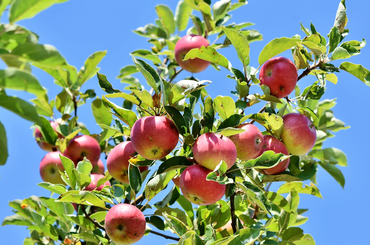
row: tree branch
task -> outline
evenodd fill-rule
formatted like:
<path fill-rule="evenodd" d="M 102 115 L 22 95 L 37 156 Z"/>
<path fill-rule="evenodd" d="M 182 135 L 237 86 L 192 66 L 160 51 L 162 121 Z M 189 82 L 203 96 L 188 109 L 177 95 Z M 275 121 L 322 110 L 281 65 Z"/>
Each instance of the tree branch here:
<path fill-rule="evenodd" d="M 230 197 L 230 206 L 231 218 L 231 222 L 233 233 L 235 234 L 237 230 L 236 227 L 236 223 L 235 206 L 235 202 L 234 204 L 235 193 L 233 193 Z"/>
<path fill-rule="evenodd" d="M 90 217 L 87 213 L 84 205 L 80 205 L 81 208 L 86 218 L 92 222 L 97 228 L 105 230 L 105 227 L 100 224 L 92 219 Z"/>
<path fill-rule="evenodd" d="M 302 74 L 300 74 L 297 80 L 297 82 L 301 79 L 306 76 L 313 70 L 320 66 L 322 63 L 320 60 L 318 63 L 307 68 L 305 68 L 307 69 L 303 71 Z"/>
<path fill-rule="evenodd" d="M 166 239 L 170 239 L 173 240 L 178 241 L 181 239 L 179 238 L 178 238 L 166 235 L 152 230 L 149 231 L 149 232 L 156 235 L 160 236 Z"/>
<path fill-rule="evenodd" d="M 142 194 L 139 196 L 129 204 L 134 205 L 135 205 L 142 202 L 145 198 L 146 197 Z"/>
<path fill-rule="evenodd" d="M 183 68 L 179 69 L 179 70 L 175 72 L 174 76 L 169 80 L 169 84 L 170 83 L 175 79 L 175 77 L 184 69 Z"/>

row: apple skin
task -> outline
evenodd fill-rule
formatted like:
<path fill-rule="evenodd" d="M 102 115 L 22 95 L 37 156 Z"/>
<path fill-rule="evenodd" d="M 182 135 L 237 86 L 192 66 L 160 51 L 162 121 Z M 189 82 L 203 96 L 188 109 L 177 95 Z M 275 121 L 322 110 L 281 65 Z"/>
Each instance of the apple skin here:
<path fill-rule="evenodd" d="M 97 163 L 98 164 L 94 166 L 91 172 L 92 173 L 104 174 L 105 172 L 105 168 L 103 163 L 100 158 Z"/>
<path fill-rule="evenodd" d="M 215 133 L 205 133 L 198 137 L 196 141 L 193 146 L 193 156 L 198 164 L 213 171 L 219 163 L 223 160 L 227 165 L 227 169 L 230 169 L 234 164 L 236 160 L 237 156 L 237 150 L 234 144 L 228 137 Z"/>
<path fill-rule="evenodd" d="M 186 199 L 195 204 L 200 205 L 209 205 L 214 203 L 220 200 L 225 194 L 226 186 L 213 181 L 207 181 L 206 178 L 211 171 L 197 164 L 189 166 L 181 173 L 180 180 L 180 187 L 183 194 Z"/>
<path fill-rule="evenodd" d="M 262 148 L 263 144 L 263 136 L 261 132 L 255 125 L 251 124 L 243 124 L 236 127 L 239 128 L 244 129 L 245 131 L 239 134 L 229 136 L 230 140 L 235 144 L 237 151 L 237 157 L 241 160 L 248 160 L 256 158 L 259 154 Z"/>
<path fill-rule="evenodd" d="M 98 187 L 97 186 L 97 182 L 102 178 L 104 178 L 104 175 L 100 174 L 96 174 L 92 173 L 90 177 L 91 177 L 91 183 L 87 186 L 86 186 L 84 190 L 89 191 L 95 190 L 95 189 L 99 191 L 103 189 L 105 185 L 106 186 L 111 186 L 110 182 L 108 181 L 107 181 L 103 184 Z"/>
<path fill-rule="evenodd" d="M 78 135 L 71 140 L 67 147 L 65 151 L 65 155 L 68 156 L 74 163 L 76 167 L 78 163 L 78 162 L 83 160 L 85 156 L 89 161 L 90 161 L 93 167 L 94 168 L 97 164 L 100 158 L 101 150 L 98 142 L 92 137 L 88 135 Z"/>
<path fill-rule="evenodd" d="M 134 156 L 132 155 L 136 152 L 131 141 L 124 141 L 126 142 L 122 142 L 114 147 L 109 154 L 107 160 L 107 167 L 108 171 L 113 178 L 121 182 L 129 184 L 129 180 L 128 175 L 129 159 Z M 142 172 L 146 170 L 148 170 L 148 166 L 140 166 L 139 168 L 140 172 Z"/>
<path fill-rule="evenodd" d="M 261 85 L 267 85 L 270 89 L 270 93 L 278 98 L 282 98 L 288 96 L 294 89 L 296 85 L 298 79 L 298 75 L 296 67 L 292 61 L 284 57 L 276 57 L 269 60 L 262 66 L 260 71 L 259 78 Z"/>
<path fill-rule="evenodd" d="M 264 141 L 263 146 L 261 150 L 260 155 L 264 152 L 268 150 L 272 150 L 276 153 L 282 153 L 286 155 L 290 155 L 284 143 L 275 137 L 270 135 L 264 135 L 263 140 Z M 272 175 L 281 173 L 285 171 L 289 165 L 290 159 L 288 158 L 275 166 L 271 168 L 266 169 L 262 169 L 261 172 L 266 175 Z"/>
<path fill-rule="evenodd" d="M 172 179 L 172 180 L 177 187 L 180 187 L 180 182 L 181 174 L 180 176 L 176 176 L 173 178 Z"/>
<path fill-rule="evenodd" d="M 311 151 L 315 144 L 316 140 L 316 129 L 312 122 L 305 115 L 297 113 L 290 113 L 283 116 L 283 128 L 281 133 L 281 137 L 284 143 L 291 154 L 299 156 L 300 155 L 304 155 Z"/>
<path fill-rule="evenodd" d="M 109 210 L 105 218 L 105 228 L 108 236 L 115 244 L 120 245 L 125 245 L 132 244 L 140 240 L 144 236 L 146 228 L 146 223 L 145 218 L 142 212 L 138 208 L 134 206 L 129 204 L 122 203 L 114 206 Z"/>
<path fill-rule="evenodd" d="M 176 146 L 178 142 L 179 137 L 179 133 L 173 121 L 163 116 L 150 116 L 141 118 L 135 122 L 132 128 L 131 133 L 131 141 L 134 148 L 140 155 L 147 159 L 152 160 L 157 160 L 162 158 L 169 154 Z"/>
<path fill-rule="evenodd" d="M 183 60 L 188 52 L 192 49 L 197 48 L 199 48 L 203 46 L 209 46 L 209 44 L 208 40 L 201 36 L 192 34 L 191 35 L 187 35 L 183 37 L 176 43 L 175 48 L 175 58 L 178 64 L 184 69 L 188 71 L 193 73 L 197 73 L 202 71 L 204 70 L 209 66 L 210 62 L 197 58 L 184 61 Z"/>
<path fill-rule="evenodd" d="M 53 146 L 47 142 L 45 140 L 40 130 L 36 127 L 35 130 L 34 135 L 36 139 L 36 143 L 38 144 L 40 148 L 46 151 L 53 151 L 53 148 L 56 149 L 58 148 L 55 146 Z M 54 121 L 50 121 L 50 123 L 55 132 L 57 133 L 59 138 L 64 138 L 64 136 L 63 136 L 56 131 L 58 130 L 56 130 L 59 125 L 58 123 Z"/>
<path fill-rule="evenodd" d="M 53 151 L 55 152 L 50 152 L 46 154 L 40 163 L 40 167 L 39 167 L 41 178 L 42 178 L 44 182 L 49 182 L 53 184 L 61 184 L 66 185 L 64 181 L 62 180 L 61 175 L 58 170 L 63 171 L 64 171 L 64 167 L 60 158 L 61 153 L 57 151 Z"/>

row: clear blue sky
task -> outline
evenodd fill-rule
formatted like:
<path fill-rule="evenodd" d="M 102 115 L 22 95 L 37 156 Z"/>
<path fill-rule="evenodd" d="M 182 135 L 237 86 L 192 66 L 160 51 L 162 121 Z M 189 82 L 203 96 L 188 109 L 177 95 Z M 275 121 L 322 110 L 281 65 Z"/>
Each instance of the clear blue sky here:
<path fill-rule="evenodd" d="M 310 208 L 306 214 L 309 218 L 308 222 L 302 226 L 305 232 L 311 234 L 319 245 L 330 244 L 364 244 L 368 223 L 363 211 L 369 201 L 367 194 L 369 163 L 367 155 L 370 145 L 368 141 L 370 134 L 367 127 L 370 118 L 368 110 L 368 98 L 370 88 L 351 75 L 342 72 L 338 74 L 339 80 L 337 85 L 329 84 L 324 98 L 337 98 L 337 105 L 334 109 L 336 117 L 352 127 L 348 130 L 338 132 L 336 137 L 326 141 L 324 147 L 337 147 L 347 154 L 349 167 L 341 169 L 347 179 L 344 191 L 338 183 L 320 167 L 318 174 L 318 186 L 324 198 L 320 199 L 302 194 L 299 208 Z M 174 11 L 178 1 L 170 0 L 101 1 L 93 0 L 78 0 L 56 5 L 33 18 L 19 23 L 40 36 L 40 43 L 54 45 L 70 64 L 80 68 L 88 56 L 98 50 L 108 50 L 107 55 L 100 64 L 100 72 L 106 75 L 115 88 L 123 89 L 126 84 L 120 84 L 116 77 L 122 67 L 132 63 L 130 52 L 139 49 L 150 49 L 150 44 L 144 39 L 131 31 L 154 21 L 157 17 L 154 7 L 158 4 L 167 4 Z M 233 12 L 232 23 L 251 22 L 257 24 L 252 28 L 259 30 L 264 35 L 264 41 L 251 43 L 251 66 L 258 67 L 258 56 L 263 47 L 271 40 L 277 37 L 290 37 L 296 34 L 304 35 L 300 28 L 300 22 L 308 27 L 312 21 L 316 27 L 317 31 L 326 36 L 333 24 L 339 0 L 317 0 L 305 1 L 287 0 L 283 1 L 251 0 L 249 4 Z M 49 192 L 35 185 L 42 181 L 39 174 L 39 163 L 46 153 L 37 146 L 32 135 L 31 123 L 5 110 L 0 107 L 0 120 L 4 125 L 8 134 L 9 158 L 5 166 L 0 166 L 0 185 L 3 190 L 0 200 L 0 220 L 12 214 L 8 201 L 27 198 L 32 195 L 49 196 Z M 348 28 L 350 32 L 346 40 L 370 40 L 368 12 L 370 5 L 369 1 L 347 1 Z M 196 77 L 213 81 L 208 90 L 212 97 L 231 94 L 224 92 L 234 90 L 234 82 L 226 77 L 228 73 L 224 68 L 220 73 L 210 67 Z M 24 226 L 6 226 L 0 228 L 1 244 L 23 244 L 23 239 L 29 235 Z M 99 133 L 100 129 L 96 124 L 92 115 L 90 102 L 79 109 L 79 117 L 92 133 Z M 44 87 L 48 88 L 50 99 L 60 92 L 60 88 L 53 84 L 53 79 L 48 75 L 34 68 L 34 73 Z M 370 47 L 365 47 L 360 55 L 348 60 L 354 63 L 361 64 L 370 70 Z M 143 238 L 138 244 L 166 244 L 172 241 L 151 235 Z M 239 64 L 234 48 L 219 51 L 229 58 L 232 64 Z M 85 84 L 82 90 L 93 88 L 100 97 L 103 93 L 94 78 Z M 27 99 L 33 99 L 32 95 L 11 91 L 7 93 Z M 299 83 L 302 87 L 313 82 L 312 78 L 304 78 Z M 191 75 L 184 71 L 177 80 Z M 254 107 L 257 111 L 263 105 Z M 287 58 L 293 58 L 288 53 Z"/>

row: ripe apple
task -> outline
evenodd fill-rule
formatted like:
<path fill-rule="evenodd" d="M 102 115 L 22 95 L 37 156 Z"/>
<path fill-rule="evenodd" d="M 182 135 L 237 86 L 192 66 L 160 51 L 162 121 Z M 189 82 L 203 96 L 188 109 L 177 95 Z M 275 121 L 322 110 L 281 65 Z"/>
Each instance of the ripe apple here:
<path fill-rule="evenodd" d="M 291 154 L 296 155 L 303 155 L 308 153 L 312 149 L 315 144 L 316 140 L 316 130 L 313 124 L 305 115 L 297 113 L 290 113 L 283 116 L 283 127 L 281 133 L 281 137 L 284 143 Z"/>
<path fill-rule="evenodd" d="M 276 57 L 267 61 L 261 68 L 259 76 L 260 81 L 261 85 L 267 85 L 270 89 L 270 93 L 278 98 L 282 98 L 288 96 L 294 89 L 297 83 L 298 75 L 296 67 L 292 61 L 284 57 Z"/>
<path fill-rule="evenodd" d="M 237 157 L 237 152 L 236 148 L 234 144 L 228 137 L 215 133 L 208 133 L 200 135 L 194 144 L 193 149 L 193 156 L 197 163 L 201 164 L 200 165 L 213 171 L 222 159 L 227 165 L 227 169 L 230 169 L 234 164 Z"/>
<path fill-rule="evenodd" d="M 101 151 L 99 144 L 94 138 L 88 135 L 78 135 L 71 140 L 67 147 L 65 151 L 65 155 L 67 155 L 75 164 L 77 167 L 78 162 L 83 160 L 85 156 L 89 161 L 90 161 L 93 167 L 95 167 L 100 157 Z"/>
<path fill-rule="evenodd" d="M 206 180 L 207 175 L 212 171 L 203 167 L 198 164 L 187 167 L 182 173 L 180 177 L 180 187 L 183 194 L 186 199 L 195 204 L 200 205 L 209 205 L 214 203 L 220 200 L 225 194 L 226 186 L 213 181 Z"/>
<path fill-rule="evenodd" d="M 273 136 L 269 135 L 264 135 L 263 140 L 263 146 L 261 150 L 260 155 L 264 152 L 268 150 L 272 150 L 276 153 L 282 153 L 286 155 L 290 155 L 286 147 L 283 142 L 282 142 L 277 138 Z M 266 175 L 271 175 L 278 174 L 284 172 L 287 168 L 289 164 L 290 159 L 289 158 L 279 163 L 275 166 L 271 168 L 266 169 L 262 169 L 261 172 Z"/>
<path fill-rule="evenodd" d="M 111 186 L 110 182 L 108 181 L 107 181 L 103 184 L 98 187 L 97 186 L 97 182 L 102 178 L 104 178 L 104 175 L 100 174 L 96 174 L 92 173 L 90 177 L 91 177 L 91 183 L 87 186 L 86 186 L 84 190 L 90 191 L 95 190 L 95 189 L 99 191 L 103 189 L 105 185 L 106 186 Z"/>
<path fill-rule="evenodd" d="M 247 160 L 256 158 L 259 154 L 263 145 L 263 136 L 261 132 L 255 125 L 251 124 L 242 124 L 237 127 L 246 130 L 243 132 L 229 137 L 231 141 L 235 144 L 237 151 L 237 157 L 241 160 Z"/>
<path fill-rule="evenodd" d="M 44 182 L 48 182 L 54 184 L 61 184 L 65 185 L 65 183 L 62 179 L 60 174 L 59 171 L 64 171 L 64 167 L 60 158 L 61 153 L 56 151 L 52 152 L 50 152 L 46 154 L 40 163 L 40 168 L 39 166 L 40 172 L 41 178 L 42 178 Z"/>
<path fill-rule="evenodd" d="M 107 160 L 107 168 L 111 176 L 115 179 L 124 183 L 129 183 L 128 174 L 129 160 L 133 155 L 136 152 L 131 141 L 124 141 L 126 142 L 122 142 L 114 147 L 109 154 Z M 140 166 L 139 168 L 140 172 L 142 172 L 148 169 L 148 166 Z"/>
<path fill-rule="evenodd" d="M 98 164 L 94 166 L 91 172 L 92 173 L 104 174 L 105 170 L 105 168 L 103 162 L 99 159 L 97 163 Z"/>
<path fill-rule="evenodd" d="M 122 203 L 114 206 L 109 210 L 105 218 L 105 228 L 108 236 L 115 244 L 120 245 L 132 244 L 140 240 L 144 236 L 146 228 L 146 221 L 144 216 L 142 212 L 138 208 L 134 206 L 129 204 Z"/>
<path fill-rule="evenodd" d="M 148 117 L 144 117 L 135 122 L 132 128 L 131 133 L 131 141 L 134 148 L 140 155 L 147 159 L 154 160 L 160 159 L 164 157 L 170 153 L 176 146 L 178 142 L 179 137 L 179 133 L 173 121 L 163 116 L 150 116 Z"/>
<path fill-rule="evenodd" d="M 209 66 L 210 62 L 197 58 L 184 61 L 183 60 L 188 52 L 192 49 L 197 48 L 199 48 L 203 46 L 209 46 L 209 44 L 208 40 L 201 36 L 192 34 L 191 35 L 187 35 L 183 37 L 176 43 L 175 50 L 175 58 L 178 64 L 184 69 L 188 71 L 193 73 L 197 73 L 202 71 L 204 70 Z"/>
<path fill-rule="evenodd" d="M 40 148 L 46 151 L 53 151 L 53 147 L 56 151 L 57 147 L 52 145 L 45 141 L 42 134 L 40 130 L 36 127 L 34 132 L 34 136 L 36 140 L 36 141 Z M 63 138 L 65 136 L 63 136 L 56 131 L 58 130 L 56 130 L 59 125 L 58 123 L 54 121 L 50 121 L 50 123 L 55 132 L 57 133 L 59 138 Z"/>
<path fill-rule="evenodd" d="M 172 180 L 177 187 L 180 187 L 180 180 L 181 174 L 180 176 L 176 176 L 173 178 L 172 179 Z"/>

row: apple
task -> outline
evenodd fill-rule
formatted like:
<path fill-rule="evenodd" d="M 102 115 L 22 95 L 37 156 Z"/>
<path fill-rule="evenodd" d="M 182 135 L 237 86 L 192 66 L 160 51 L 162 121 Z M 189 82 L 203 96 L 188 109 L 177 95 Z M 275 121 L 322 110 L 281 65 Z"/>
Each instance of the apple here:
<path fill-rule="evenodd" d="M 91 172 L 92 173 L 104 174 L 105 170 L 105 168 L 103 162 L 99 159 L 97 163 L 98 164 L 94 166 Z"/>
<path fill-rule="evenodd" d="M 246 130 L 243 132 L 235 135 L 229 136 L 230 140 L 235 144 L 237 151 L 237 157 L 241 160 L 248 160 L 256 158 L 259 154 L 263 145 L 263 136 L 261 132 L 255 125 L 251 124 L 243 124 L 236 127 Z"/>
<path fill-rule="evenodd" d="M 126 203 L 122 203 L 114 206 L 107 212 L 105 219 L 105 229 L 109 237 L 115 244 L 120 245 L 132 244 L 140 240 L 144 236 L 146 228 L 146 221 L 144 216 L 142 212 L 135 206 Z"/>
<path fill-rule="evenodd" d="M 108 171 L 113 178 L 124 183 L 129 183 L 128 175 L 129 159 L 134 156 L 132 155 L 136 152 L 131 141 L 124 141 L 126 142 L 122 142 L 114 147 L 109 154 L 107 160 L 107 167 Z M 148 170 L 148 166 L 140 166 L 139 168 L 140 172 L 142 172 L 146 170 Z"/>
<path fill-rule="evenodd" d="M 45 141 L 45 140 L 40 130 L 36 127 L 34 132 L 34 136 L 36 140 L 36 141 L 40 148 L 46 151 L 52 151 L 57 149 L 57 147 L 52 145 Z M 56 130 L 59 125 L 58 123 L 54 121 L 50 121 L 50 123 L 55 132 L 57 133 L 59 138 L 63 138 L 64 136 L 58 133 L 57 130 Z"/>
<path fill-rule="evenodd" d="M 104 178 L 104 175 L 100 174 L 98 174 L 92 173 L 90 177 L 91 177 L 91 183 L 87 186 L 86 186 L 84 190 L 90 191 L 95 190 L 95 189 L 99 191 L 103 189 L 105 185 L 106 186 L 111 186 L 110 182 L 108 181 L 107 181 L 103 184 L 98 187 L 97 186 L 97 182 L 102 178 Z"/>
<path fill-rule="evenodd" d="M 193 146 L 193 156 L 197 163 L 204 167 L 209 169 L 213 171 L 219 163 L 223 160 L 227 165 L 227 169 L 230 169 L 234 164 L 236 160 L 237 156 L 237 150 L 234 144 L 228 137 L 215 133 L 205 133 L 198 137 L 196 141 Z"/>
<path fill-rule="evenodd" d="M 180 187 L 180 181 L 181 175 L 178 175 L 173 178 L 172 179 L 172 180 L 177 187 Z"/>
<path fill-rule="evenodd" d="M 264 152 L 268 150 L 272 150 L 276 153 L 282 153 L 286 155 L 290 155 L 286 147 L 283 142 L 282 142 L 277 138 L 273 136 L 269 135 L 264 135 L 263 140 L 263 146 L 261 150 L 260 155 Z M 262 169 L 261 172 L 266 175 L 271 175 L 278 174 L 284 172 L 287 168 L 289 164 L 290 159 L 289 158 L 279 163 L 275 166 L 271 168 L 266 169 Z"/>
<path fill-rule="evenodd" d="M 191 35 L 187 35 L 183 37 L 176 43 L 175 48 L 175 58 L 178 64 L 184 69 L 188 71 L 193 73 L 197 73 L 202 71 L 204 70 L 209 66 L 210 62 L 197 58 L 193 59 L 189 59 L 185 61 L 183 61 L 186 55 L 190 50 L 195 48 L 199 48 L 203 46 L 209 46 L 209 44 L 208 40 L 201 36 L 192 34 Z"/>
<path fill-rule="evenodd" d="M 131 133 L 131 141 L 134 148 L 140 155 L 147 159 L 154 160 L 160 159 L 164 157 L 170 153 L 176 146 L 178 142 L 179 137 L 179 133 L 173 121 L 163 116 L 150 116 L 141 118 L 135 122 L 132 128 Z"/>
<path fill-rule="evenodd" d="M 50 152 L 46 154 L 40 163 L 39 169 L 40 171 L 41 178 L 42 178 L 44 182 L 48 182 L 54 184 L 61 184 L 66 185 L 64 181 L 62 180 L 61 175 L 58 171 L 64 171 L 64 167 L 60 158 L 61 153 L 57 151 L 53 151 L 55 152 Z"/>
<path fill-rule="evenodd" d="M 213 181 L 206 180 L 207 175 L 212 171 L 203 167 L 198 164 L 189 166 L 181 173 L 180 180 L 180 187 L 183 194 L 186 199 L 195 204 L 200 205 L 209 205 L 214 203 L 220 200 L 225 194 L 226 186 Z"/>
<path fill-rule="evenodd" d="M 278 98 L 282 98 L 288 96 L 294 89 L 296 85 L 298 79 L 298 75 L 296 67 L 292 61 L 284 57 L 276 57 L 269 60 L 262 66 L 260 71 L 259 78 L 261 85 L 267 85 L 270 89 L 270 94 L 275 96 Z"/>
<path fill-rule="evenodd" d="M 314 147 L 316 140 L 316 129 L 312 122 L 305 115 L 297 113 L 290 113 L 283 116 L 283 127 L 281 133 L 281 138 L 286 146 L 290 153 L 297 156 L 307 154 Z"/>
<path fill-rule="evenodd" d="M 74 163 L 76 167 L 78 163 L 78 162 L 83 160 L 85 156 L 90 162 L 94 168 L 97 164 L 100 158 L 101 150 L 98 142 L 92 137 L 88 135 L 78 135 L 71 140 L 67 147 L 65 151 L 65 155 L 68 156 Z"/>

